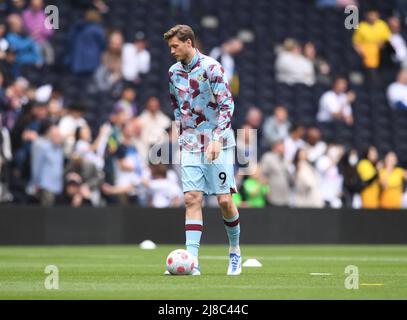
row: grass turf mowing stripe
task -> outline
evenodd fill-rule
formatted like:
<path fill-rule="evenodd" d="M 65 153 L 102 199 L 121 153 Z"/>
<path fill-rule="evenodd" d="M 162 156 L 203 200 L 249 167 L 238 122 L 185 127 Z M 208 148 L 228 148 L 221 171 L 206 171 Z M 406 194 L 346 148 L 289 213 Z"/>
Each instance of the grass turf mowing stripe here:
<path fill-rule="evenodd" d="M 260 245 L 242 246 L 243 258 L 253 257 L 262 261 L 263 268 L 245 268 L 241 276 L 232 278 L 226 276 L 227 266 L 227 246 L 205 245 L 201 246 L 201 264 L 203 275 L 199 277 L 167 277 L 162 274 L 165 269 L 165 259 L 169 252 L 181 245 L 159 245 L 156 250 L 147 251 L 139 249 L 137 245 L 115 246 L 38 246 L 22 247 L 8 246 L 0 247 L 0 299 L 192 299 L 302 299 L 407 299 L 407 284 L 404 280 L 407 273 L 407 264 L 401 263 L 407 256 L 407 246 L 296 246 Z M 348 264 L 356 265 L 359 269 L 360 284 L 386 284 L 381 286 L 359 286 L 359 290 L 347 290 L 344 286 L 345 275 L 344 270 Z M 59 268 L 60 290 L 48 290 L 44 289 L 45 267 L 52 264 Z M 310 277 L 309 273 L 331 273 L 331 276 Z M 325 272 L 314 272 L 319 269 Z"/>

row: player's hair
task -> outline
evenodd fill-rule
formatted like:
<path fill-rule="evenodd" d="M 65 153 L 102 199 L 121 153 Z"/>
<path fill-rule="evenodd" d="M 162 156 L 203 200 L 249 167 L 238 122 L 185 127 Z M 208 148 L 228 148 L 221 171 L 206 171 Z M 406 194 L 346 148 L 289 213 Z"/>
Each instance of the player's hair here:
<path fill-rule="evenodd" d="M 176 37 L 183 42 L 188 41 L 186 40 L 190 39 L 192 43 L 192 47 L 195 47 L 195 36 L 194 32 L 190 26 L 186 25 L 176 25 L 169 30 L 165 33 L 164 34 L 164 40 L 169 41 L 171 38 Z"/>

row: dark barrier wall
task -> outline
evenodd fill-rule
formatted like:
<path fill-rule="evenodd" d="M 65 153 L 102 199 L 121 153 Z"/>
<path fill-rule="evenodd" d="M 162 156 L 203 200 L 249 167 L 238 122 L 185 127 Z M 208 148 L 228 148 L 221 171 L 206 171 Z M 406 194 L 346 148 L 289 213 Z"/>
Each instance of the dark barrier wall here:
<path fill-rule="evenodd" d="M 76 209 L 59 207 L 50 208 L 13 206 L 0 206 L 0 244 L 17 244 L 21 245 L 42 244 L 117 244 L 138 243 L 149 238 L 157 243 L 184 243 L 184 209 L 143 209 L 131 207 L 84 208 Z M 407 243 L 407 211 L 378 211 L 278 209 L 241 209 L 241 242 L 245 244 L 255 244 L 328 243 Z M 219 210 L 215 209 L 204 209 L 204 226 L 203 243 L 228 243 Z"/>

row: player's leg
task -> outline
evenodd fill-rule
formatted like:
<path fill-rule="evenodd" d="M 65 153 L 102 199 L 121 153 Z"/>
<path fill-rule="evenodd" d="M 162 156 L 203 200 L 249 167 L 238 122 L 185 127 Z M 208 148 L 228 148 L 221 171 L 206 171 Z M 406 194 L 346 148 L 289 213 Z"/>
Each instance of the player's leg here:
<path fill-rule="evenodd" d="M 194 257 L 194 263 L 195 267 L 192 275 L 199 275 L 200 273 L 198 258 L 199 249 L 203 226 L 202 211 L 202 207 L 203 193 L 205 189 L 205 182 L 204 173 L 201 166 L 200 153 L 196 153 L 182 152 L 181 157 L 181 165 L 182 185 L 186 210 L 185 223 L 186 244 L 186 248 Z"/>
<path fill-rule="evenodd" d="M 221 210 L 226 231 L 228 236 L 229 242 L 229 254 L 230 260 L 227 275 L 239 275 L 241 272 L 241 255 L 239 243 L 240 239 L 240 222 L 238 210 L 232 199 L 231 194 L 226 194 L 217 196 L 219 206 Z"/>
<path fill-rule="evenodd" d="M 228 270 L 228 274 L 237 275 L 241 273 L 241 256 L 239 244 L 240 236 L 240 222 L 238 210 L 232 199 L 231 193 L 236 191 L 236 184 L 234 176 L 234 148 L 230 148 L 222 150 L 218 157 L 212 164 L 207 167 L 208 182 L 210 186 L 211 193 L 217 195 L 218 203 L 222 214 L 225 227 L 229 240 L 229 251 L 230 261 Z"/>
<path fill-rule="evenodd" d="M 195 275 L 200 275 L 200 269 L 198 259 L 200 243 L 203 228 L 202 207 L 203 193 L 199 191 L 189 191 L 184 194 L 185 204 L 186 210 L 185 223 L 186 245 L 186 250 L 194 256 L 194 265 L 195 265 L 193 273 Z"/>

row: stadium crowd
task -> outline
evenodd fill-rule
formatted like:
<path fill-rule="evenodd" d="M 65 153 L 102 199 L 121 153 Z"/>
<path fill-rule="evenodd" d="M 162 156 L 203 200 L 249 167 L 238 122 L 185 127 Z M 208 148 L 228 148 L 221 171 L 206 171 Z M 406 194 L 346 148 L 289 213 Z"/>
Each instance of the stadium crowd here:
<path fill-rule="evenodd" d="M 81 206 L 86 205 L 99 206 L 121 204 L 157 207 L 177 207 L 183 205 L 179 166 L 175 160 L 179 157 L 176 132 L 172 126 L 172 115 L 164 113 L 159 97 L 151 95 L 141 104 L 138 99 L 139 86 L 150 71 L 151 57 L 145 33 L 137 31 L 128 43 L 121 29 L 106 30 L 102 24 L 104 15 L 109 9 L 109 4 L 101 0 L 89 1 L 72 1 L 73 5 L 83 6 L 84 14 L 83 21 L 74 24 L 68 34 L 66 56 L 64 62 L 78 83 L 88 86 L 93 93 L 107 92 L 116 99 L 109 113 L 108 120 L 95 131 L 91 129 L 86 118 L 87 105 L 81 101 L 66 102 L 63 83 L 52 83 L 36 87 L 25 76 L 31 72 L 45 72 L 55 64 L 55 53 L 50 40 L 57 31 L 45 27 L 44 4 L 42 0 L 0 2 L 0 137 L 0 199 L 2 203 Z M 327 60 L 319 54 L 313 41 L 302 43 L 292 38 L 288 38 L 276 48 L 275 75 L 277 82 L 289 85 L 300 84 L 311 86 L 320 83 L 332 88 L 320 95 L 318 110 L 313 126 L 292 122 L 290 113 L 284 104 L 277 104 L 268 115 L 255 105 L 247 110 L 243 124 L 239 126 L 236 154 L 250 159 L 251 175 L 241 174 L 247 163 L 236 163 L 236 176 L 239 192 L 233 196 L 240 207 L 288 206 L 302 208 L 344 207 L 363 208 L 400 208 L 407 205 L 403 198 L 407 171 L 399 167 L 396 152 L 380 154 L 374 145 L 365 150 L 358 150 L 335 136 L 323 135 L 321 128 L 328 126 L 352 136 L 354 121 L 352 107 L 357 95 L 350 89 L 348 76 L 336 74 Z M 370 10 L 354 33 L 352 41 L 356 52 L 361 56 L 365 81 L 389 83 L 387 92 L 389 107 L 407 111 L 407 45 L 400 31 L 403 24 L 395 14 L 384 21 L 376 10 Z M 246 48 L 244 42 L 236 36 L 207 52 L 224 65 L 239 109 L 238 89 L 239 81 L 234 57 Z M 190 1 L 171 1 L 172 10 L 184 13 L 190 10 Z M 169 161 L 165 164 L 151 162 L 150 150 L 158 150 L 161 157 Z M 336 1 L 316 1 L 320 6 L 339 5 Z M 206 204 L 212 205 L 209 197 Z"/>

